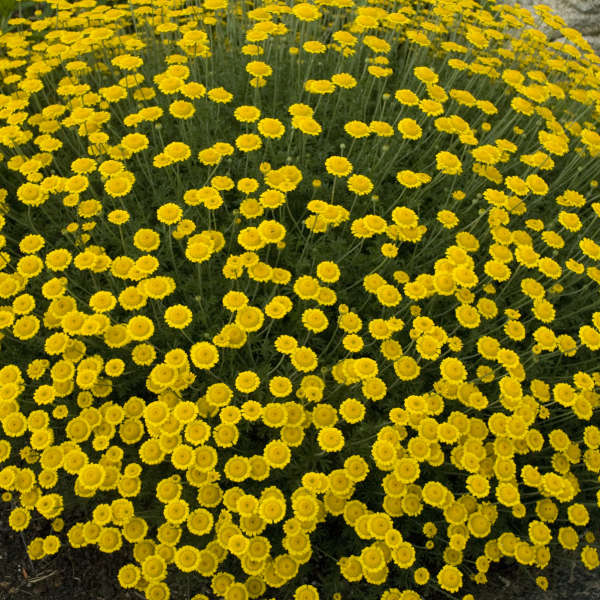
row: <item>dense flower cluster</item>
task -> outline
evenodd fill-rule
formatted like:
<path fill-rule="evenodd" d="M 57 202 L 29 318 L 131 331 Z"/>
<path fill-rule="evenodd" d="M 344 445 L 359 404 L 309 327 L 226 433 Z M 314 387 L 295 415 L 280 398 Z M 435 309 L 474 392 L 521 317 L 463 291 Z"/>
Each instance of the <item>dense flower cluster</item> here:
<path fill-rule="evenodd" d="M 600 368 L 600 163 L 600 59 L 581 36 L 540 4 L 536 12 L 567 41 L 550 43 L 526 10 L 487 0 L 431 0 L 424 11 L 408 0 L 291 2 L 140 0 L 109 7 L 94 0 L 35 2 L 36 12 L 11 19 L 0 37 L 0 333 L 0 488 L 11 507 L 9 525 L 26 536 L 30 559 L 41 560 L 65 547 L 95 546 L 104 554 L 129 549 L 130 560 L 118 572 L 119 583 L 154 600 L 167 600 L 173 577 L 192 577 L 199 600 L 208 592 L 228 600 L 255 598 L 340 599 L 346 590 L 371 600 L 417 600 L 430 589 L 458 595 L 485 581 L 491 564 L 506 559 L 532 568 L 542 589 L 549 585 L 543 574 L 554 548 L 573 550 L 589 570 L 599 566 L 597 521 L 600 502 Z M 27 531 L 33 518 L 46 533 L 35 538 Z"/>

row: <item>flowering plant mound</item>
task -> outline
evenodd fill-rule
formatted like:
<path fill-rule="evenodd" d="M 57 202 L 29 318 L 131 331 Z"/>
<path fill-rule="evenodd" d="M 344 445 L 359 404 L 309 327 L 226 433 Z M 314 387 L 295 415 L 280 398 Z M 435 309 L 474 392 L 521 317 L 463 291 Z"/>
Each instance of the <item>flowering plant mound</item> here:
<path fill-rule="evenodd" d="M 549 43 L 525 9 L 476 0 L 356 3 L 350 0 L 256 4 L 252 2 L 147 0 L 107 6 L 92 0 L 38 2 L 34 15 L 12 18 L 0 39 L 0 201 L 0 331 L 0 487 L 11 506 L 9 525 L 26 536 L 30 559 L 41 560 L 65 547 L 95 546 L 104 553 L 130 549 L 130 561 L 117 571 L 120 585 L 143 592 L 148 600 L 167 600 L 174 577 L 190 578 L 198 600 L 207 592 L 227 600 L 341 598 L 347 589 L 368 599 L 415 600 L 433 590 L 463 595 L 473 583 L 484 583 L 491 563 L 506 560 L 531 567 L 541 588 L 553 547 L 574 550 L 589 570 L 599 565 L 596 535 L 599 503 L 600 198 L 599 173 L 600 59 L 581 36 L 541 5 L 535 10 L 568 41 Z M 33 520 L 47 533 L 34 537 L 27 532 Z"/>

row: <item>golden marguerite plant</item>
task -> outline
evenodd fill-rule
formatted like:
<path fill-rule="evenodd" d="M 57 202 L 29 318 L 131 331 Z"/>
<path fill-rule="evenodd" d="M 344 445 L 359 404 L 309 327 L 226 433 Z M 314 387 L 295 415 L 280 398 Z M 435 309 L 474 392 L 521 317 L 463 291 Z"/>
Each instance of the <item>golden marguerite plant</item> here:
<path fill-rule="evenodd" d="M 469 600 L 493 563 L 511 561 L 530 567 L 541 589 L 549 585 L 543 573 L 557 547 L 572 550 L 588 569 L 598 568 L 600 325 L 600 134 L 600 59 L 581 36 L 541 4 L 537 14 L 564 39 L 550 43 L 526 10 L 488 0 L 256 2 L 228 0 L 135 0 L 110 6 L 94 0 L 49 0 L 18 11 L 0 37 L 0 329 L 0 487 L 10 508 L 9 525 L 24 534 L 32 561 L 82 545 L 129 553 L 117 580 L 153 600 L 168 600 L 176 578 L 188 578 L 196 599 L 417 600 L 435 591 Z"/>

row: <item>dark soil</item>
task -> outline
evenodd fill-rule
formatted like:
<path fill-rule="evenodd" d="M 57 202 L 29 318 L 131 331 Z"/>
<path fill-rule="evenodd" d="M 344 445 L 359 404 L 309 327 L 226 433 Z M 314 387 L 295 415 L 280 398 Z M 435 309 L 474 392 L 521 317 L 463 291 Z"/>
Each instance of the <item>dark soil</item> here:
<path fill-rule="evenodd" d="M 35 522 L 25 534 L 12 531 L 8 525 L 9 506 L 3 503 L 0 507 L 0 600 L 27 600 L 32 599 L 51 600 L 137 600 L 145 597 L 134 590 L 124 590 L 119 586 L 116 576 L 119 566 L 125 561 L 125 555 L 115 556 L 102 555 L 97 549 L 91 548 L 74 549 L 64 545 L 56 555 L 34 562 L 29 559 L 26 548 L 27 542 L 37 535 L 48 535 L 50 531 L 35 531 Z"/>
<path fill-rule="evenodd" d="M 553 550 L 553 557 L 548 567 L 542 572 L 527 569 L 517 564 L 490 568 L 489 580 L 486 585 L 478 587 L 478 591 L 474 593 L 476 600 L 600 600 L 600 570 L 589 571 L 583 565 L 576 554 L 563 551 Z M 544 575 L 550 584 L 546 593 L 536 585 L 535 580 L 536 575 Z"/>

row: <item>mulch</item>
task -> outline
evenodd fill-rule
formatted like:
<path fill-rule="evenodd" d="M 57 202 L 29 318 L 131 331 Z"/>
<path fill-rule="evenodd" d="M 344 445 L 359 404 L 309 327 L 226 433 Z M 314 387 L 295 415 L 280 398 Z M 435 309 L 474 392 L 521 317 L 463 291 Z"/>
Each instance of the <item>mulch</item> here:
<path fill-rule="evenodd" d="M 16 532 L 8 527 L 9 506 L 5 504 L 0 506 L 0 600 L 27 600 L 31 599 L 46 600 L 137 600 L 144 599 L 144 595 L 134 590 L 125 590 L 119 586 L 116 575 L 125 556 L 121 555 L 117 563 L 117 557 L 102 555 L 97 549 L 89 548 L 74 549 L 64 545 L 56 555 L 50 556 L 38 561 L 31 561 L 27 553 L 26 546 L 29 540 L 41 533 Z M 41 535 L 46 535 L 51 532 L 44 531 Z"/>

